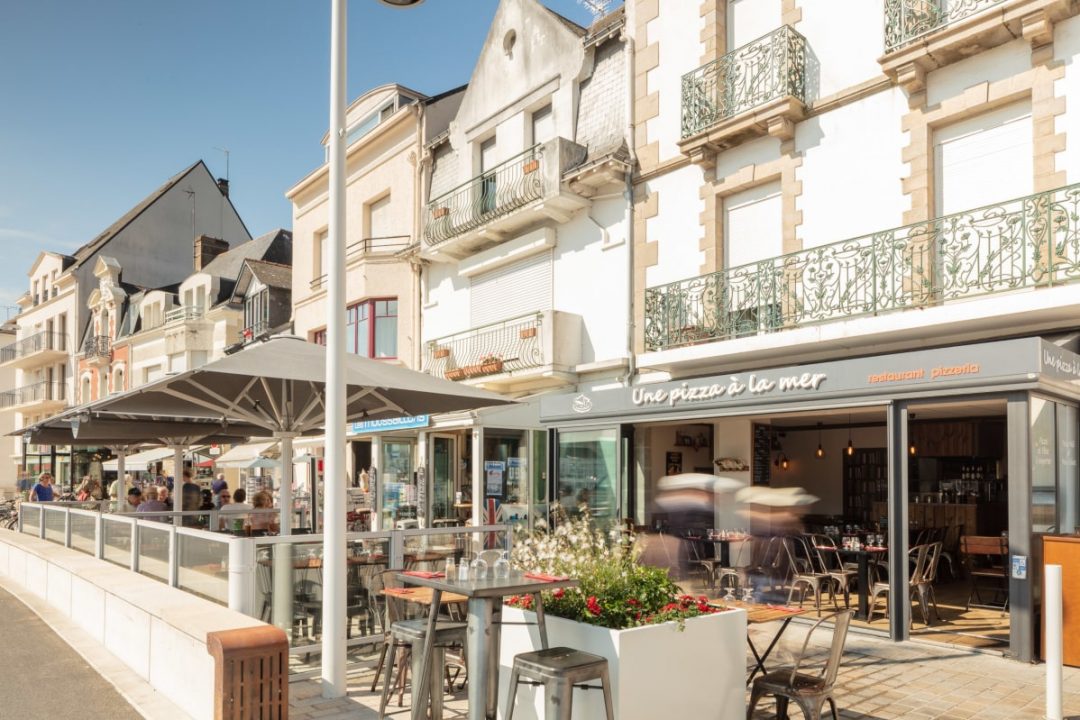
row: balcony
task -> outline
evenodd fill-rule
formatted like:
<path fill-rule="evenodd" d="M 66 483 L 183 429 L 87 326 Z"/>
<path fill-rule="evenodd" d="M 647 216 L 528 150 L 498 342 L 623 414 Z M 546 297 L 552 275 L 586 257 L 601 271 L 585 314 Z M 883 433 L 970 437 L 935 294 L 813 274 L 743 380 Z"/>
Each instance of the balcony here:
<path fill-rule="evenodd" d="M 535 146 L 429 202 L 425 211 L 424 252 L 431 257 L 446 256 L 459 259 L 508 239 L 516 232 L 543 221 L 567 222 L 575 211 L 588 205 L 589 186 L 571 187 L 562 180 L 564 174 L 585 162 L 587 149 L 561 137 Z"/>
<path fill-rule="evenodd" d="M 57 362 L 67 357 L 66 338 L 64 334 L 46 331 L 39 331 L 0 349 L 0 365 L 16 368 L 25 368 Z"/>
<path fill-rule="evenodd" d="M 346 246 L 346 268 L 350 267 L 361 260 L 370 259 L 383 259 L 392 258 L 409 247 L 412 239 L 407 235 L 402 236 L 394 236 L 363 238 Z M 327 275 L 323 274 L 313 279 L 310 283 L 310 290 L 315 291 L 322 289 L 327 281 Z"/>
<path fill-rule="evenodd" d="M 165 325 L 167 326 L 199 319 L 203 316 L 204 312 L 203 307 L 197 306 L 181 306 L 170 310 L 165 313 Z"/>
<path fill-rule="evenodd" d="M 250 325 L 243 328 L 238 332 L 237 342 L 246 344 L 265 337 L 272 329 L 266 320 L 259 320 Z"/>
<path fill-rule="evenodd" d="M 1 393 L 0 394 L 0 409 L 10 410 L 17 409 L 23 412 L 54 412 L 66 407 L 66 395 L 64 383 L 41 381 Z"/>
<path fill-rule="evenodd" d="M 106 365 L 111 362 L 112 356 L 112 347 L 110 338 L 106 336 L 91 336 L 84 342 L 82 353 L 84 360 L 93 365 Z"/>
<path fill-rule="evenodd" d="M 681 150 L 693 158 L 706 161 L 707 156 L 741 141 L 749 136 L 772 135 L 787 139 L 793 135 L 793 123 L 805 116 L 807 47 L 805 38 L 789 26 L 782 27 L 683 76 L 682 91 Z"/>
<path fill-rule="evenodd" d="M 544 311 L 472 329 L 426 343 L 424 353 L 424 371 L 433 376 L 458 381 L 503 392 L 539 389 L 558 386 L 575 381 L 574 367 L 580 362 L 580 316 L 556 311 Z"/>
<path fill-rule="evenodd" d="M 1035 46 L 1050 42 L 1053 38 L 1053 23 L 1074 14 L 1069 0 L 885 0 L 884 54 L 879 61 L 885 73 L 903 85 L 911 92 L 920 91 L 925 85 L 925 73 L 977 53 L 1023 37 Z"/>
<path fill-rule="evenodd" d="M 816 324 L 946 305 L 1007 292 L 1064 285 L 1080 281 L 1080 184 L 768 259 L 645 290 L 645 347 L 648 352 L 790 330 Z M 977 321 L 988 328 L 996 319 L 983 310 Z M 960 308 L 953 307 L 949 321 L 956 323 Z M 1059 321 L 1064 308 L 1056 308 L 1055 322 Z M 1015 299 L 1013 313 L 1022 305 Z"/>

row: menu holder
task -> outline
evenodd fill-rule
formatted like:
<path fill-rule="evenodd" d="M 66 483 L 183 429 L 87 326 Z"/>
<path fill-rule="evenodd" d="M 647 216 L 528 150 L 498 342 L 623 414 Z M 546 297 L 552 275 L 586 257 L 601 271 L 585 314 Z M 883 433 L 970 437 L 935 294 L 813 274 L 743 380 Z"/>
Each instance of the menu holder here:
<path fill-rule="evenodd" d="M 560 576 L 543 573 L 525 573 L 523 577 L 544 582 L 558 582 L 568 580 L 569 576 Z"/>

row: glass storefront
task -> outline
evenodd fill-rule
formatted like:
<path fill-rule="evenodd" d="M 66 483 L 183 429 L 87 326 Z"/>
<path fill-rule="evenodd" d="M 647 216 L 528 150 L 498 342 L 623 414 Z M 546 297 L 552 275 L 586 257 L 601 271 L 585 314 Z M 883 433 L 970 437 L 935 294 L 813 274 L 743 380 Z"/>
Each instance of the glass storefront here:
<path fill-rule="evenodd" d="M 618 452 L 620 433 L 617 428 L 595 430 L 563 431 L 558 432 L 558 471 L 555 501 L 570 515 L 579 514 L 581 506 L 587 506 L 594 519 L 615 519 L 619 518 L 618 495 Z"/>
<path fill-rule="evenodd" d="M 382 514 L 385 527 L 392 527 L 393 522 L 405 519 L 413 519 L 417 518 L 415 486 L 413 476 L 413 451 L 414 443 L 410 440 L 385 438 L 381 444 L 381 465 L 379 469 L 379 480 L 383 485 L 383 503 Z"/>

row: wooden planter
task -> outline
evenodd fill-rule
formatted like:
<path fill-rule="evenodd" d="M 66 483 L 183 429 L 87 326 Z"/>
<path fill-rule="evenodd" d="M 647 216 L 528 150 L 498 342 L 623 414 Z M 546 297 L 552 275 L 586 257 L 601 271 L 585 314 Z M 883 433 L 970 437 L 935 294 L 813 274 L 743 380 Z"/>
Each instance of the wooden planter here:
<path fill-rule="evenodd" d="M 460 368 L 456 368 L 451 370 L 447 370 L 445 374 L 445 378 L 452 381 L 457 381 L 465 378 L 466 374 L 465 369 Z"/>
<path fill-rule="evenodd" d="M 439 347 L 434 349 L 433 354 L 434 359 L 441 359 L 449 357 L 450 353 L 450 349 L 448 348 Z"/>
<path fill-rule="evenodd" d="M 519 339 L 528 339 L 536 337 L 537 333 L 537 329 L 534 327 L 529 328 L 524 328 L 519 331 Z"/>
<path fill-rule="evenodd" d="M 432 210 L 432 219 L 439 219 L 448 215 L 449 215 L 449 207 L 439 207 Z"/>
<path fill-rule="evenodd" d="M 522 169 L 523 174 L 527 175 L 532 173 L 538 170 L 540 166 L 540 161 L 537 159 L 533 159 L 523 164 Z"/>
<path fill-rule="evenodd" d="M 465 376 L 470 378 L 499 373 L 503 371 L 503 360 L 492 360 L 483 363 L 463 366 L 462 370 Z"/>

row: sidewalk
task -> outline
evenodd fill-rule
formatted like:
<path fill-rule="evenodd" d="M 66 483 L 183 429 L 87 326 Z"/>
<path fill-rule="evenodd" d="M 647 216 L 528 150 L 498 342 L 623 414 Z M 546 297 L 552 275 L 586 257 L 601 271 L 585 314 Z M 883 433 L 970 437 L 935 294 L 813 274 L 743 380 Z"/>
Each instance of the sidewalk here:
<path fill-rule="evenodd" d="M 100 674 L 21 601 L 0 588 L 0 667 L 4 668 L 4 680 L 0 685 L 0 716 L 7 718 L 84 718 L 88 720 L 133 720 L 141 717 Z"/>
<path fill-rule="evenodd" d="M 919 643 L 896 644 L 884 639 L 850 632 L 838 685 L 837 700 L 841 719 L 856 720 L 1039 720 L 1044 717 L 1044 666 L 1016 663 L 994 655 L 972 652 L 965 649 Z M 349 697 L 332 701 L 321 698 L 319 680 L 295 680 L 290 686 L 291 720 L 377 719 L 378 695 L 370 692 L 372 668 L 366 662 L 352 666 L 349 678 Z M 1065 668 L 1065 718 L 1080 720 L 1080 669 Z M 793 624 L 769 661 L 769 666 L 786 661 L 785 655 L 799 648 L 805 636 L 806 627 Z M 459 692 L 447 699 L 444 717 L 450 720 L 466 717 L 465 692 Z M 758 647 L 766 645 L 777 629 L 773 624 L 764 624 L 751 628 Z M 754 720 L 775 719 L 775 705 L 770 701 L 760 704 Z M 393 717 L 407 718 L 410 698 L 406 691 L 403 712 L 397 708 L 396 695 L 389 709 Z M 823 632 L 811 645 L 823 656 L 831 635 Z M 802 718 L 796 709 L 791 709 L 792 718 Z M 747 655 L 748 668 L 752 659 Z"/>

